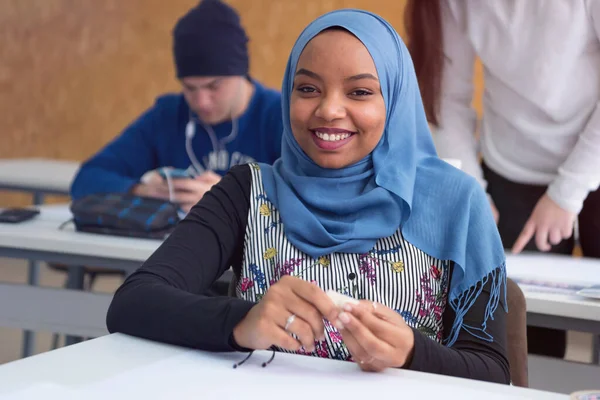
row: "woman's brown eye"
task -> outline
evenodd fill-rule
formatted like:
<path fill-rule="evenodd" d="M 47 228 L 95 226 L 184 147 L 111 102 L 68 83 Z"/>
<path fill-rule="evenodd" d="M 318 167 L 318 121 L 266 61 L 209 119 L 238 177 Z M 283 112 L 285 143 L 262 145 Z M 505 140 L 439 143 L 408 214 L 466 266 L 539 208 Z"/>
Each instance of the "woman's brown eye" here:
<path fill-rule="evenodd" d="M 373 94 L 369 91 L 363 90 L 357 90 L 352 92 L 352 95 L 359 96 L 367 96 Z"/>

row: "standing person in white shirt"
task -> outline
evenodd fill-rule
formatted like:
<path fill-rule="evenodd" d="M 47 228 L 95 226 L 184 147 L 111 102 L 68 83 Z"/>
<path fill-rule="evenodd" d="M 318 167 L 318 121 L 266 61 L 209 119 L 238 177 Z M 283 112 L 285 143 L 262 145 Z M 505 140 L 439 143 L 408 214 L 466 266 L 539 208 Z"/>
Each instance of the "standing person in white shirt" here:
<path fill-rule="evenodd" d="M 574 246 L 573 229 L 575 218 L 579 216 L 580 243 L 585 256 L 600 257 L 600 94 L 600 0 L 441 0 L 433 1 L 409 0 L 406 19 L 411 51 L 429 121 L 434 127 L 434 136 L 440 157 L 461 159 L 464 170 L 475 177 L 487 191 L 505 247 L 516 253 L 526 250 L 571 254 Z M 528 328 L 529 352 L 564 357 L 565 333 L 560 331 Z M 485 73 L 484 110 L 480 128 L 480 141 L 476 140 L 477 116 L 472 106 L 474 62 L 477 56 L 482 61 Z"/>

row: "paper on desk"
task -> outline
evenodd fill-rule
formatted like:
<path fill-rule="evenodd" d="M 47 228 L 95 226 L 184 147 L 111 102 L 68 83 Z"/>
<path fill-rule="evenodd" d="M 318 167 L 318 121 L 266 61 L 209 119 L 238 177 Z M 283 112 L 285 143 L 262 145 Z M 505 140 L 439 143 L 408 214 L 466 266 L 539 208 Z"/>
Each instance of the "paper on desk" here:
<path fill-rule="evenodd" d="M 32 400 L 36 399 L 51 400 L 77 400 L 82 399 L 81 394 L 69 388 L 48 382 L 40 382 L 32 385 L 26 388 L 6 393 L 0 393 L 0 400 Z"/>
<path fill-rule="evenodd" d="M 234 370 L 231 365 L 243 358 L 246 354 L 216 354 L 191 351 L 144 367 L 138 368 L 81 389 L 86 400 L 143 398 L 148 399 L 182 400 L 213 399 L 226 400 L 279 398 L 287 400 L 305 400 L 312 396 L 349 400 L 356 399 L 364 400 L 374 397 L 415 399 L 424 398 L 504 400 L 508 397 L 518 399 L 556 398 L 551 395 L 543 398 L 538 394 L 531 397 L 512 392 L 500 392 L 504 387 L 497 385 L 473 386 L 477 383 L 463 380 L 452 380 L 427 374 L 418 374 L 397 370 L 391 370 L 378 374 L 361 372 L 355 364 L 351 363 L 277 353 L 274 360 L 264 369 L 260 365 L 270 357 L 270 353 L 261 352 L 254 354 L 245 364 Z"/>
<path fill-rule="evenodd" d="M 536 279 L 517 278 L 513 277 L 512 280 L 516 282 L 523 291 L 534 292 L 538 292 L 570 295 L 575 294 L 582 289 L 586 288 L 586 285 L 560 282 L 553 282 Z"/>
<path fill-rule="evenodd" d="M 594 285 L 582 289 L 577 292 L 578 295 L 584 297 L 592 299 L 599 299 L 600 301 L 600 285 Z"/>

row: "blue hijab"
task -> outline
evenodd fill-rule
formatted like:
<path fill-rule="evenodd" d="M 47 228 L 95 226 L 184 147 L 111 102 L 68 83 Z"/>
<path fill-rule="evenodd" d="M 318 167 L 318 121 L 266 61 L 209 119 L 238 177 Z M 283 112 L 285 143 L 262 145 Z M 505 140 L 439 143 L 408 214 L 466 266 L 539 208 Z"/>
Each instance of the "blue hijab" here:
<path fill-rule="evenodd" d="M 485 193 L 474 179 L 438 158 L 426 119 L 412 62 L 407 48 L 391 25 L 379 16 L 362 10 L 345 9 L 331 12 L 316 19 L 302 32 L 291 52 L 282 86 L 283 129 L 282 157 L 271 166 L 261 164 L 263 183 L 268 198 L 279 210 L 288 240 L 300 250 L 313 257 L 335 253 L 368 253 L 379 239 L 391 236 L 400 228 L 405 239 L 424 252 L 438 259 L 452 261 L 454 265 L 449 292 L 449 303 L 457 313 L 454 326 L 447 338 L 447 345 L 453 344 L 461 327 L 484 340 L 493 340 L 486 331 L 487 319 L 494 313 L 500 300 L 501 287 L 505 285 L 505 259 L 504 250 Z M 304 153 L 293 136 L 290 123 L 290 98 L 298 60 L 307 43 L 322 31 L 332 27 L 344 28 L 358 38 L 368 50 L 376 67 L 386 108 L 386 123 L 382 138 L 371 154 L 356 164 L 338 170 L 321 168 Z M 483 286 L 492 279 L 492 294 L 481 326 L 463 325 L 463 317 L 479 295 Z"/>

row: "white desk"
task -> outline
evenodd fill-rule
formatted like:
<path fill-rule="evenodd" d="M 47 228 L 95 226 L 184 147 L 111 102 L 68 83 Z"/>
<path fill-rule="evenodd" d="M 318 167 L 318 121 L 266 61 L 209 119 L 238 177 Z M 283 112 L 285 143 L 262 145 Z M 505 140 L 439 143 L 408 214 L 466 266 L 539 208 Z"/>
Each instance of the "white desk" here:
<path fill-rule="evenodd" d="M 8 190 L 32 193 L 34 205 L 44 204 L 44 195 L 49 194 L 68 195 L 71 183 L 79 167 L 79 163 L 71 161 L 37 158 L 27 158 L 23 159 L 0 159 L 0 190 Z M 37 285 L 39 281 L 39 265 L 34 261 L 30 261 L 28 276 L 28 284 Z M 23 341 L 23 356 L 31 355 L 34 344 L 33 332 L 25 331 Z"/>
<path fill-rule="evenodd" d="M 116 237 L 75 232 L 71 224 L 59 231 L 59 226 L 71 217 L 67 206 L 40 206 L 41 214 L 33 220 L 18 224 L 0 224 L 0 256 L 63 263 L 71 265 L 83 265 L 104 266 L 131 272 L 139 267 L 155 250 L 160 244 L 159 240 Z M 104 318 L 111 296 L 77 291 L 4 284 L 0 284 L 0 304 L 11 304 L 11 307 L 0 307 L 0 325 L 29 329 L 36 329 L 83 336 L 95 336 L 106 333 Z M 542 293 L 525 290 L 528 312 L 528 323 L 532 325 L 584 331 L 600 334 L 600 302 L 581 298 L 573 295 Z M 512 278 L 542 277 L 562 281 L 592 283 L 595 277 L 600 284 L 600 261 L 567 257 L 523 254 L 518 256 L 508 255 L 507 260 L 508 273 Z M 39 308 L 28 307 L 35 300 Z"/>
<path fill-rule="evenodd" d="M 59 230 L 60 225 L 72 217 L 66 205 L 40 206 L 41 214 L 30 221 L 17 224 L 0 224 L 0 256 L 33 260 L 41 260 L 72 265 L 86 265 L 108 267 L 131 272 L 140 266 L 160 244 L 160 240 L 125 238 L 75 232 L 71 223 L 65 226 L 63 230 Z M 0 283 L 0 305 L 10 305 L 10 307 L 0 306 L 0 325 L 33 330 L 41 330 L 81 336 L 99 336 L 107 333 L 104 320 L 112 295 L 12 284 Z M 81 272 L 81 267 L 73 267 L 77 272 Z"/>
<path fill-rule="evenodd" d="M 142 239 L 76 232 L 72 224 L 67 225 L 60 231 L 60 225 L 73 217 L 66 205 L 51 205 L 38 207 L 41 212 L 39 216 L 29 221 L 17 224 L 0 224 L 0 255 L 8 257 L 32 259 L 81 265 L 94 265 L 114 268 L 131 272 L 138 267 L 160 246 L 161 240 Z"/>
<path fill-rule="evenodd" d="M 161 244 L 161 240 L 122 237 L 76 232 L 72 224 L 68 224 L 60 231 L 59 226 L 72 217 L 66 205 L 39 206 L 42 213 L 32 220 L 17 224 L 0 224 L 0 257 L 6 257 L 53 262 L 76 266 L 95 266 L 112 268 L 130 273 L 142 265 Z M 0 326 L 28 329 L 35 331 L 40 330 L 79 336 L 98 336 L 106 334 L 105 315 L 113 295 L 23 285 L 0 283 Z M 72 267 L 71 275 L 75 281 L 81 278 L 82 267 Z M 220 279 L 225 282 L 231 279 L 232 275 L 229 271 Z"/>
<path fill-rule="evenodd" d="M 561 391 L 567 386 L 570 391 L 577 390 L 576 385 L 598 386 L 596 383 L 600 375 L 598 339 L 600 335 L 600 300 L 589 299 L 576 295 L 570 287 L 600 284 L 600 260 L 536 253 L 516 255 L 507 255 L 507 274 L 518 283 L 525 295 L 527 307 L 527 324 L 533 326 L 589 332 L 594 334 L 592 365 L 575 363 L 566 360 L 550 359 L 539 356 L 529 355 L 529 381 L 532 386 Z M 559 284 L 567 289 L 546 288 L 547 283 L 554 285 Z"/>
<path fill-rule="evenodd" d="M 0 189 L 46 194 L 54 194 L 65 195 L 69 194 L 70 185 L 80 164 L 76 162 L 38 158 L 27 158 L 25 159 L 0 159 Z"/>
<path fill-rule="evenodd" d="M 508 276 L 517 281 L 524 292 L 527 304 L 528 324 L 538 326 L 569 330 L 575 330 L 594 333 L 600 336 L 600 301 L 586 298 L 570 293 L 553 293 L 537 288 L 533 285 L 522 284 L 522 282 L 536 281 L 586 286 L 600 283 L 600 260 L 566 256 L 531 253 L 533 254 L 507 255 L 507 266 Z"/>
<path fill-rule="evenodd" d="M 258 352 L 237 370 L 231 366 L 244 357 L 244 353 L 208 353 L 180 348 L 115 334 L 0 366 L 0 396 L 44 382 L 62 386 L 75 399 L 130 399 L 134 398 L 155 399 L 264 399 L 279 398 L 288 400 L 305 399 L 317 392 L 317 398 L 365 399 L 375 395 L 380 399 L 390 398 L 499 399 L 566 400 L 569 396 L 558 394 L 403 370 L 390 370 L 377 374 L 361 372 L 354 363 L 277 353 L 273 362 L 265 368 L 260 368 L 260 363 L 267 360 L 271 353 Z"/>
<path fill-rule="evenodd" d="M 75 265 L 89 265 L 106 266 L 131 272 L 140 266 L 155 250 L 161 243 L 157 240 L 126 238 L 75 232 L 70 224 L 63 230 L 58 230 L 59 226 L 71 217 L 66 206 L 41 206 L 41 214 L 33 220 L 14 225 L 0 224 L 0 256 L 51 261 Z M 97 337 L 106 334 L 105 317 L 112 295 L 22 285 L 0 284 L 0 326 L 56 332 L 70 335 Z M 528 323 L 533 325 L 600 333 L 600 302 L 581 298 L 573 295 L 545 293 L 529 291 L 524 286 L 528 312 Z M 553 281 L 590 284 L 600 277 L 600 268 L 598 261 L 556 256 L 522 254 L 518 256 L 508 255 L 507 262 L 509 276 L 518 279 L 537 278 L 544 277 Z"/>

